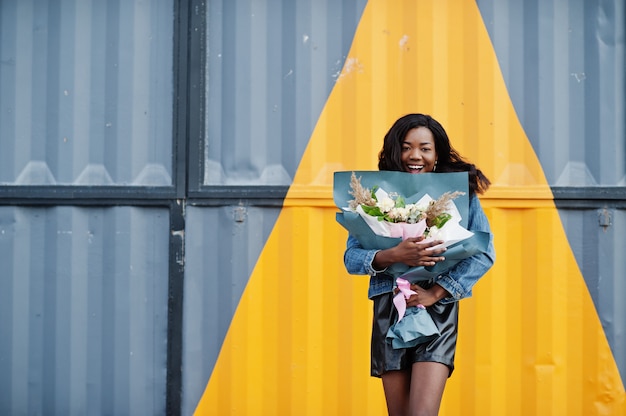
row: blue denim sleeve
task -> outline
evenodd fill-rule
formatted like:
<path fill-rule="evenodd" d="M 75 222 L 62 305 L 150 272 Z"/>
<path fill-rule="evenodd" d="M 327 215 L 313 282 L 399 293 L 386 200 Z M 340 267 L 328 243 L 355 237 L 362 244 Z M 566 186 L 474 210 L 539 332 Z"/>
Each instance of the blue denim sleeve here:
<path fill-rule="evenodd" d="M 471 195 L 469 203 L 469 208 L 468 229 L 471 231 L 480 231 L 489 233 L 490 239 L 487 252 L 478 254 L 469 258 L 465 259 L 458 263 L 451 269 L 445 273 L 437 277 L 436 283 L 441 286 L 449 292 L 451 296 L 441 300 L 440 303 L 449 303 L 457 301 L 472 295 L 472 288 L 477 281 L 491 268 L 495 261 L 495 251 L 493 243 L 493 238 L 487 218 L 476 195 Z"/>
<path fill-rule="evenodd" d="M 350 234 L 347 241 L 347 246 L 344 255 L 344 264 L 349 274 L 366 275 L 374 276 L 378 273 L 383 273 L 386 269 L 382 270 L 378 270 L 374 269 L 372 264 L 375 255 L 379 250 L 369 250 L 363 249 L 357 239 Z"/>

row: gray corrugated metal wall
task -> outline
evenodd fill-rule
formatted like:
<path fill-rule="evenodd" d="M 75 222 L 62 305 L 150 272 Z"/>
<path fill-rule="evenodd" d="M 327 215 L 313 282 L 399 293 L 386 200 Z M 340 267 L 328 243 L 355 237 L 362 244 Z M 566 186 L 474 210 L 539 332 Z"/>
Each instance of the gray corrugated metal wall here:
<path fill-rule="evenodd" d="M 213 191 L 229 186 L 257 187 L 265 200 L 255 207 L 248 201 L 242 206 L 237 198 L 210 207 L 199 205 L 187 208 L 186 223 L 195 225 L 186 231 L 185 304 L 184 310 L 183 415 L 192 412 L 205 389 L 240 297 L 280 211 L 282 200 L 263 190 L 264 186 L 290 186 L 315 125 L 345 61 L 366 0 L 346 0 L 339 2 L 310 0 L 224 1 L 208 1 L 206 9 L 206 111 L 202 165 L 205 169 L 198 179 Z"/>
<path fill-rule="evenodd" d="M 153 207 L 124 198 L 168 192 L 156 190 L 123 190 L 124 185 L 172 187 L 175 1 L 67 1 L 1 0 L 0 5 L 0 182 L 3 194 L 0 209 L 0 347 L 0 414 L 47 414 L 70 415 L 99 414 L 165 414 L 168 397 L 168 292 L 170 288 L 170 211 L 166 200 Z"/>
<path fill-rule="evenodd" d="M 113 185 L 138 185 L 167 186 L 172 184 L 171 161 L 173 86 L 173 1 L 124 1 L 120 2 L 3 0 L 0 9 L 0 141 L 0 183 L 24 185 L 40 184 Z"/>
<path fill-rule="evenodd" d="M 625 56 L 626 4 L 621 0 L 594 2 L 584 1 L 540 0 L 524 1 L 476 0 L 492 40 L 510 94 L 520 120 L 538 156 L 548 181 L 554 188 L 557 206 L 572 249 L 585 279 L 622 375 L 626 374 L 626 305 L 620 300 L 626 297 L 626 283 L 623 278 L 626 273 L 626 245 L 623 238 L 626 176 L 626 89 Z"/>
<path fill-rule="evenodd" d="M 167 1 L 98 2 L 80 1 L 6 1 L 0 7 L 0 176 L 6 208 L 2 215 L 10 225 L 13 212 L 46 212 L 47 225 L 39 224 L 22 243 L 21 232 L 5 232 L 3 243 L 12 248 L 0 254 L 27 260 L 29 277 L 16 295 L 13 286 L 23 271 L 13 270 L 2 281 L 4 296 L 12 299 L 2 310 L 3 333 L 23 325 L 38 336 L 29 336 L 22 351 L 17 346 L 26 339 L 19 332 L 0 341 L 0 360 L 8 369 L 0 379 L 0 409 L 19 414 L 45 411 L 57 414 L 162 414 L 167 410 L 192 412 L 209 377 L 238 298 L 277 217 L 286 187 L 290 184 L 317 118 L 341 69 L 366 0 L 323 2 L 311 1 Z M 176 316 L 171 299 L 173 283 L 172 268 L 185 264 L 185 291 L 190 293 L 185 303 L 183 379 L 183 398 L 176 399 L 176 379 L 171 387 L 164 372 L 176 367 Z M 183 156 L 172 157 L 172 148 L 185 149 L 174 138 L 184 141 L 188 119 L 190 157 L 203 148 L 199 164 L 189 170 L 195 201 L 185 212 L 185 202 L 168 205 L 174 195 L 185 195 Z M 41 316 L 16 314 L 13 304 L 31 305 L 43 302 L 46 329 L 37 328 Z M 143 367 L 128 366 L 138 340 L 153 359 L 145 358 Z M 186 214 L 187 235 L 172 230 L 172 208 Z M 206 62 L 206 79 L 199 68 L 183 68 L 174 59 L 188 59 Z M 172 256 L 172 238 L 185 236 L 188 252 Z M 83 234 L 79 217 L 93 218 L 110 217 L 99 229 L 85 225 Z M 261 200 L 247 201 L 247 190 L 261 185 L 285 187 L 258 191 Z M 145 253 L 143 269 L 133 263 L 135 247 L 153 248 Z M 144 285 L 130 287 L 138 278 L 155 275 L 153 293 Z M 227 199 L 221 199 L 214 186 L 244 185 L 249 188 L 226 191 Z M 60 235 L 74 251 L 61 250 L 47 235 Z M 72 317 L 71 312 L 106 310 L 102 316 Z M 206 85 L 205 103 L 185 105 L 205 95 L 198 87 Z M 74 355 L 89 362 L 80 368 L 74 362 Z M 124 225 L 114 218 L 132 212 Z M 139 302 L 147 303 L 146 310 L 129 308 Z M 31 376 L 13 379 L 17 371 Z M 138 187 L 136 192 L 125 190 L 124 186 Z M 64 274 L 57 272 L 66 259 Z M 75 246 L 88 251 L 86 258 Z M 164 208 L 140 207 L 155 204 Z M 206 49 L 207 58 L 198 55 Z"/>
<path fill-rule="evenodd" d="M 478 0 L 477 2 L 490 35 L 510 94 L 521 122 L 541 162 L 548 181 L 552 186 L 626 186 L 626 104 L 624 98 L 626 87 L 624 72 L 625 44 L 625 3 L 619 0 L 597 2 L 552 0 L 548 1 Z"/>
<path fill-rule="evenodd" d="M 230 325 L 231 319 L 254 266 L 280 211 L 280 207 L 250 207 L 222 206 L 220 207 L 188 207 L 186 214 L 187 224 L 194 224 L 186 230 L 185 294 L 183 348 L 184 363 L 183 372 L 183 414 L 192 414 L 202 394 L 219 354 L 223 340 Z"/>
<path fill-rule="evenodd" d="M 168 234 L 169 222 L 167 209 L 122 207 L 98 208 L 64 207 L 0 207 L 0 250 L 3 268 L 0 288 L 0 413 L 13 415 L 26 414 L 82 415 L 87 414 L 162 414 L 165 407 L 168 271 L 160 259 L 167 258 L 168 240 L 161 237 Z"/>
<path fill-rule="evenodd" d="M 172 235 L 186 235 L 186 258 L 174 257 L 185 269 L 185 290 L 181 408 L 186 415 L 193 410 L 211 372 L 238 299 L 277 216 L 281 200 L 263 185 L 289 186 L 319 114 L 343 64 L 366 0 L 330 1 L 303 0 L 229 1 L 67 1 L 1 0 L 0 5 L 0 185 L 16 186 L 26 202 L 15 202 L 5 193 L 0 208 L 0 262 L 4 265 L 0 287 L 0 413 L 105 414 L 165 414 L 168 387 L 165 374 L 172 352 L 167 293 L 172 293 Z M 520 120 L 536 150 L 550 184 L 563 187 L 626 186 L 624 94 L 624 2 L 477 0 Z M 569 239 L 596 304 L 622 374 L 626 372 L 624 284 L 624 200 L 592 197 L 585 207 L 557 199 Z M 186 184 L 197 199 L 186 209 L 186 234 L 172 233 L 171 186 L 184 196 Z M 185 173 L 185 163 L 172 164 L 172 141 L 188 141 L 190 158 L 200 153 L 198 166 L 189 165 L 190 183 L 177 183 L 177 169 Z M 49 200 L 45 206 L 31 206 L 41 191 L 48 196 L 64 190 L 25 185 L 96 185 L 65 193 L 62 201 Z M 206 78 L 199 68 L 189 69 L 190 89 L 185 89 L 186 73 L 176 73 L 177 60 L 189 54 L 192 63 L 205 62 Z M 111 199 L 99 186 L 145 188 Z M 210 192 L 232 185 L 248 187 L 223 200 Z M 268 192 L 268 200 L 249 207 L 246 191 Z M 191 38 L 177 50 L 176 18 L 185 22 L 178 30 Z M 191 133 L 177 136 L 177 123 L 190 125 Z M 158 195 L 160 207 L 146 207 L 141 198 L 153 199 Z M 188 99 L 200 104 L 185 108 Z"/>
<path fill-rule="evenodd" d="M 229 1 L 208 1 L 207 9 L 207 102 L 204 185 L 290 185 L 301 157 L 329 93 L 342 69 L 366 0 L 349 0 L 340 2 L 307 0 Z"/>

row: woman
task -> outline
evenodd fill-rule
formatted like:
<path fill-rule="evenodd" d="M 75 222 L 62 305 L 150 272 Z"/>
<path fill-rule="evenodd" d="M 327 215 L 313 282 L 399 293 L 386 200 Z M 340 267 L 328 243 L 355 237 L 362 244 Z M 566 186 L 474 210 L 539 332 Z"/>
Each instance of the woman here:
<path fill-rule="evenodd" d="M 374 314 L 371 347 L 371 375 L 382 379 L 389 415 L 434 415 L 438 413 L 446 381 L 453 371 L 457 336 L 458 312 L 458 300 L 471 296 L 471 288 L 493 265 L 495 254 L 491 237 L 487 252 L 463 260 L 433 280 L 410 286 L 416 293 L 407 300 L 407 306 L 425 305 L 441 333 L 438 338 L 409 349 L 394 349 L 386 340 L 387 331 L 398 319 L 392 300 L 394 295 L 394 278 L 384 273 L 387 267 L 397 262 L 405 263 L 410 266 L 432 266 L 445 259 L 445 248 L 436 247 L 444 241 L 423 242 L 421 238 L 410 238 L 389 249 L 383 250 L 364 250 L 355 237 L 349 235 L 344 256 L 344 261 L 349 274 L 370 274 L 369 298 L 373 300 Z M 469 182 L 469 207 L 468 230 L 490 232 L 489 224 L 476 195 L 488 190 L 490 181 L 476 166 L 464 160 L 452 147 L 444 128 L 430 116 L 422 114 L 409 114 L 397 120 L 386 135 L 379 156 L 379 170 L 402 171 L 417 174 L 431 172 L 468 172 Z"/>

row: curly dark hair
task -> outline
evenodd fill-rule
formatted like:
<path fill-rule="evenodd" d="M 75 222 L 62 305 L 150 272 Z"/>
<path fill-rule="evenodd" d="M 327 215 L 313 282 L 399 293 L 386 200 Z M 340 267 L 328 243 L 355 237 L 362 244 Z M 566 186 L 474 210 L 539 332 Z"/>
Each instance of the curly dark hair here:
<path fill-rule="evenodd" d="M 411 130 L 418 127 L 427 127 L 432 133 L 434 138 L 437 157 L 437 172 L 468 172 L 469 180 L 469 189 L 471 194 L 476 193 L 482 194 L 488 189 L 491 183 L 487 177 L 473 164 L 465 160 L 451 145 L 447 133 L 441 124 L 429 115 L 421 114 L 407 114 L 396 121 L 384 137 L 383 146 L 379 154 L 379 161 L 378 166 L 379 170 L 398 171 L 404 171 L 401 160 L 402 146 L 407 133 Z"/>

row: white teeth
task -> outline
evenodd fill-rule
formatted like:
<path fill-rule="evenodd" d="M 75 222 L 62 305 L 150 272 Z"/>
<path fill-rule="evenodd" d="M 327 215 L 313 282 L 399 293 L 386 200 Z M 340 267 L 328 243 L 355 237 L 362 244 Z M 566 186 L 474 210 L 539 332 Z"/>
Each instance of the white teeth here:
<path fill-rule="evenodd" d="M 422 169 L 423 167 L 423 165 L 409 165 L 407 166 L 411 169 Z"/>

